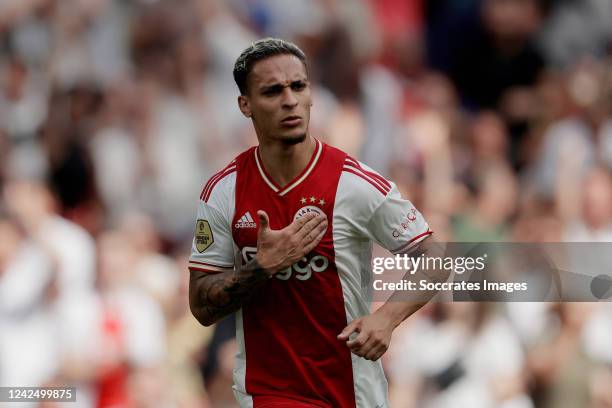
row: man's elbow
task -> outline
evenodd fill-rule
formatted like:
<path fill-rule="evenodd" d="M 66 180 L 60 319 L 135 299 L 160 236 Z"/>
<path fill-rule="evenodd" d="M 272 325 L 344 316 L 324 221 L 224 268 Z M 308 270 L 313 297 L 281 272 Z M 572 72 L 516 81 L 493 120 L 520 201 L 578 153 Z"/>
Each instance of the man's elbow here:
<path fill-rule="evenodd" d="M 197 309 L 191 308 L 191 310 L 192 314 L 198 322 L 202 325 L 206 327 L 209 327 L 213 325 L 213 324 L 217 322 L 208 315 L 208 314 Z"/>
<path fill-rule="evenodd" d="M 215 324 L 216 322 L 216 321 L 212 319 L 200 318 L 196 317 L 196 318 L 201 325 L 205 327 L 209 327 Z"/>
<path fill-rule="evenodd" d="M 213 325 L 216 321 L 206 310 L 205 306 L 201 305 L 196 305 L 190 301 L 190 310 L 192 314 L 199 323 L 205 327 L 209 327 Z"/>

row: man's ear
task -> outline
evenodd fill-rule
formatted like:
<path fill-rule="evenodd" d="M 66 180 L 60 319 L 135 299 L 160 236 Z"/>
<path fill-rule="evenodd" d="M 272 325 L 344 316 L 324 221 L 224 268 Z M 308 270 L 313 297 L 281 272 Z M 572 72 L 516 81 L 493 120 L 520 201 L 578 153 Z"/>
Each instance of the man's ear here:
<path fill-rule="evenodd" d="M 251 118 L 252 115 L 250 107 L 250 104 L 247 96 L 241 95 L 238 98 L 238 102 L 239 108 L 243 115 L 248 118 Z"/>

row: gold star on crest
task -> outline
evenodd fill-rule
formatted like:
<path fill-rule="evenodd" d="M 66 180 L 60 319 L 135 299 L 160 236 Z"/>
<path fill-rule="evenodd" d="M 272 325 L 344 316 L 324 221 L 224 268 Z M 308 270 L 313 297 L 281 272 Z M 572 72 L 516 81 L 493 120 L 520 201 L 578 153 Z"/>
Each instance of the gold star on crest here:
<path fill-rule="evenodd" d="M 300 201 L 302 204 L 306 204 L 307 200 L 306 198 L 302 197 Z"/>
<path fill-rule="evenodd" d="M 325 203 L 324 199 L 320 199 L 322 200 L 319 200 L 319 205 L 325 205 Z"/>
<path fill-rule="evenodd" d="M 317 202 L 316 201 L 316 198 L 313 196 L 310 197 L 310 202 L 313 203 Z"/>

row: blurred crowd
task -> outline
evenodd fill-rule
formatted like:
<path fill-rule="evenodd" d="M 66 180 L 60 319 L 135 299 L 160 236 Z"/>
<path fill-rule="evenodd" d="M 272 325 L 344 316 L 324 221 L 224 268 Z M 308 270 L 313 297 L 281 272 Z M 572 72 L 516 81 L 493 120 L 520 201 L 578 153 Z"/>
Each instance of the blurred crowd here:
<path fill-rule="evenodd" d="M 187 300 L 187 263 L 199 193 L 207 178 L 256 141 L 252 126 L 238 111 L 232 65 L 241 51 L 258 37 L 273 36 L 295 41 L 307 53 L 314 98 L 311 134 L 358 157 L 397 183 L 401 191 L 424 213 L 439 241 L 612 242 L 612 2 L 605 0 L 1 0 L 0 5 L 0 386 L 78 386 L 77 407 L 235 407 L 231 389 L 234 343 L 232 318 L 212 328 L 200 327 L 190 315 Z M 429 305 L 397 330 L 385 359 L 393 407 L 612 408 L 612 309 L 608 303 L 439 304 Z"/>

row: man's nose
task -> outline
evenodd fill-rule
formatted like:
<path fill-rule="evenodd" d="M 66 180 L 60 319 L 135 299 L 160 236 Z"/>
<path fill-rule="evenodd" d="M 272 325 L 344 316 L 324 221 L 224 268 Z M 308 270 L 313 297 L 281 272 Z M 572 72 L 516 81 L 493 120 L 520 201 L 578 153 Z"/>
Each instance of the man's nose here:
<path fill-rule="evenodd" d="M 282 103 L 283 107 L 286 107 L 290 108 L 294 107 L 298 104 L 298 100 L 295 95 L 292 89 L 288 87 L 283 90 L 282 97 Z"/>

